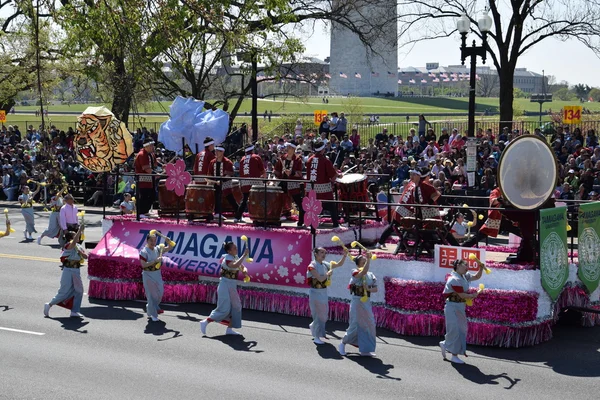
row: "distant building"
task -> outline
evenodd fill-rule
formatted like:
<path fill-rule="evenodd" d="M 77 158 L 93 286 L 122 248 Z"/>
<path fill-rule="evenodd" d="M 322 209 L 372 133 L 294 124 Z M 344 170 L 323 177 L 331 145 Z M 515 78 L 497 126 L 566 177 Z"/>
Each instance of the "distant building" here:
<path fill-rule="evenodd" d="M 398 73 L 398 82 L 400 87 L 400 91 L 405 93 L 413 88 L 415 92 L 422 93 L 428 93 L 430 88 L 435 87 L 453 89 L 468 88 L 470 76 L 468 66 L 458 65 L 440 66 L 439 63 L 427 63 L 425 67 L 411 67 L 399 68 Z M 528 94 L 535 93 L 543 93 L 543 87 L 547 87 L 548 83 L 546 78 L 542 75 L 524 68 L 516 68 L 513 81 L 514 87 L 519 89 Z M 497 70 L 487 66 L 479 66 L 476 68 L 477 74 L 476 79 L 484 84 L 488 86 L 490 94 L 495 94 L 499 88 L 499 79 Z M 543 84 L 544 79 L 547 81 Z"/>
<path fill-rule="evenodd" d="M 398 52 L 397 31 L 397 23 L 391 23 L 386 29 L 387 34 L 383 37 L 374 40 L 371 44 L 375 51 L 375 55 L 364 45 L 356 34 L 336 22 L 332 22 L 330 44 L 330 65 L 329 72 L 331 76 L 329 86 L 332 93 L 340 95 L 348 95 L 364 96 L 381 95 L 396 96 L 398 89 L 396 74 L 398 62 L 397 57 Z M 359 10 L 362 16 L 369 15 L 371 19 L 376 20 L 383 18 L 392 10 L 396 10 L 397 5 L 395 1 L 389 0 L 381 0 Z"/>

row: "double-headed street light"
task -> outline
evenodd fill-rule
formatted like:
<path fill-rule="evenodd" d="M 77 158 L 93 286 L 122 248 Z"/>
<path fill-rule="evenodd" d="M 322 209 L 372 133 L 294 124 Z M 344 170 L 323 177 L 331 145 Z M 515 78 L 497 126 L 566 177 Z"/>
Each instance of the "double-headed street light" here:
<path fill-rule="evenodd" d="M 476 66 L 477 56 L 481 57 L 484 64 L 486 60 L 487 35 L 492 26 L 492 20 L 486 11 L 477 22 L 482 38 L 482 45 L 477 47 L 474 39 L 471 46 L 469 48 L 466 43 L 467 39 L 466 37 L 471 28 L 471 20 L 464 13 L 457 21 L 457 29 L 461 35 L 462 41 L 460 49 L 461 51 L 461 62 L 463 66 L 467 57 L 470 57 L 470 72 L 469 101 L 468 118 L 467 159 L 468 187 L 474 186 L 476 166 L 476 144 L 474 140 L 475 132 L 475 106 L 476 84 Z"/>

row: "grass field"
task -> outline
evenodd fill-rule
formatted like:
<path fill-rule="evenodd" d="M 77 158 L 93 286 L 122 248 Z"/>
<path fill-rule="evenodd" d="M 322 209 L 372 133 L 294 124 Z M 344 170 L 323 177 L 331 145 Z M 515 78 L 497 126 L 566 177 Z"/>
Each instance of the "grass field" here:
<path fill-rule="evenodd" d="M 365 115 L 391 113 L 400 114 L 396 116 L 382 116 L 379 120 L 383 123 L 406 123 L 405 115 L 410 113 L 410 124 L 414 123 L 416 119 L 415 114 L 423 113 L 432 121 L 467 121 L 468 98 L 400 98 L 394 99 L 372 98 L 329 98 L 329 104 L 323 104 L 320 98 L 315 97 L 302 99 L 290 97 L 286 99 L 259 99 L 258 107 L 259 117 L 259 125 L 261 132 L 269 132 L 284 122 L 294 121 L 298 113 L 312 113 L 316 110 L 326 110 L 330 113 L 355 110 Z M 168 112 L 171 102 L 152 102 L 139 109 L 139 113 L 164 113 L 164 115 L 131 115 L 128 129 L 134 130 L 142 126 L 157 129 L 168 117 Z M 97 106 L 102 104 L 74 104 L 70 105 L 52 105 L 48 107 L 50 115 L 46 122 L 55 125 L 60 129 L 65 129 L 76 124 L 76 115 L 59 115 L 65 112 L 83 112 L 87 106 Z M 36 106 L 16 106 L 19 112 L 31 112 L 31 114 L 8 114 L 6 124 L 16 124 L 23 128 L 29 125 L 39 126 L 41 118 L 34 116 Z M 481 112 L 487 110 L 498 111 L 499 98 L 477 98 L 476 111 Z M 251 100 L 245 100 L 234 122 L 250 122 Z M 530 103 L 528 99 L 515 99 L 515 108 L 521 111 L 539 111 L 539 104 Z M 557 111 L 567 105 L 577 105 L 572 102 L 555 101 L 544 105 L 544 109 Z M 271 111 L 275 114 L 281 114 L 283 118 L 274 118 L 271 123 L 262 118 L 265 111 Z M 588 110 L 600 112 L 600 102 L 583 104 Z M 478 116 L 477 121 L 498 121 L 498 116 L 486 117 Z M 456 113 L 456 116 L 427 116 L 434 113 Z M 367 117 L 352 118 L 353 122 L 368 121 Z M 536 121 L 539 117 L 525 117 L 518 119 Z M 304 121 L 313 118 L 303 117 Z M 542 119 L 548 121 L 548 117 Z"/>

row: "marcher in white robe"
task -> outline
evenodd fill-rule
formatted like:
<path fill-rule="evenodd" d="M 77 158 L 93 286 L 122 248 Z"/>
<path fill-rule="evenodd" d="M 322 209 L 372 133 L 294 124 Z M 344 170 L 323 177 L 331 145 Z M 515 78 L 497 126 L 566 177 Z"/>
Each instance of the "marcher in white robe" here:
<path fill-rule="evenodd" d="M 337 263 L 324 261 L 327 252 L 324 248 L 320 247 L 313 250 L 315 260 L 310 263 L 307 270 L 307 282 L 310 287 L 309 294 L 309 304 L 313 321 L 309 326 L 313 337 L 314 343 L 319 345 L 324 343 L 321 338 L 326 337 L 326 324 L 329 315 L 329 311 L 327 287 L 330 280 L 333 269 L 343 265 L 348 253 L 345 248 L 343 256 Z"/>
<path fill-rule="evenodd" d="M 153 234 L 146 237 L 146 246 L 140 252 L 139 256 L 141 265 L 143 269 L 142 276 L 144 288 L 147 299 L 147 303 L 146 308 L 147 314 L 153 322 L 159 321 L 158 316 L 162 311 L 159 306 L 164 292 L 164 287 L 160 269 L 162 261 L 162 254 L 171 250 L 176 244 L 172 241 L 167 239 L 165 247 L 163 244 L 157 246 L 157 236 Z"/>
<path fill-rule="evenodd" d="M 247 275 L 247 271 L 241 262 L 248 256 L 249 252 L 247 246 L 241 258 L 236 257 L 238 250 L 237 246 L 232 242 L 225 242 L 223 247 L 226 254 L 221 261 L 220 280 L 217 290 L 217 307 L 213 310 L 208 318 L 200 321 L 200 328 L 203 335 L 206 335 L 206 328 L 210 322 L 221 322 L 227 324 L 226 335 L 241 335 L 232 329 L 237 329 L 242 327 L 242 307 L 240 298 L 237 289 L 237 278 L 240 271 Z"/>
<path fill-rule="evenodd" d="M 62 269 L 60 288 L 58 292 L 52 300 L 44 305 L 44 315 L 49 318 L 49 311 L 52 306 L 73 298 L 73 304 L 70 316 L 80 318 L 84 316 L 79 313 L 83 295 L 83 285 L 80 273 L 80 268 L 83 261 L 88 258 L 84 248 L 79 243 L 83 228 L 83 224 L 76 233 L 68 231 L 65 235 L 67 243 L 64 247 L 61 255 Z"/>
<path fill-rule="evenodd" d="M 376 326 L 370 298 L 371 293 L 375 293 L 378 291 L 377 280 L 374 274 L 369 271 L 370 263 L 372 254 L 367 251 L 364 256 L 360 256 L 354 259 L 358 267 L 353 270 L 349 285 L 352 296 L 349 313 L 349 327 L 338 348 L 341 355 L 346 355 L 345 345 L 350 344 L 358 347 L 361 356 L 365 356 L 374 357 L 376 345 Z"/>
<path fill-rule="evenodd" d="M 49 205 L 51 208 L 51 213 L 49 217 L 49 221 L 48 228 L 37 238 L 37 243 L 41 245 L 41 241 L 43 237 L 56 238 L 60 239 L 63 235 L 60 225 L 60 210 L 63 205 L 63 201 L 61 192 L 51 198 Z"/>
<path fill-rule="evenodd" d="M 469 282 L 480 279 L 483 271 L 483 264 L 479 264 L 479 270 L 474 274 L 468 271 L 468 265 L 466 261 L 462 260 L 458 260 L 454 262 L 454 270 L 451 274 L 446 283 L 443 294 L 446 299 L 444 311 L 446 330 L 445 340 L 439 343 L 444 360 L 446 357 L 446 351 L 452 354 L 451 362 L 464 365 L 464 361 L 459 358 L 458 355 L 464 355 L 466 351 L 467 325 L 466 308 L 466 303 L 467 299 L 474 299 L 478 296 L 479 292 L 468 294 Z"/>
<path fill-rule="evenodd" d="M 33 203 L 34 202 L 33 198 L 39 191 L 42 186 L 38 185 L 36 190 L 31 194 L 30 190 L 28 186 L 23 187 L 23 193 L 17 198 L 21 206 L 21 212 L 23 216 L 26 223 L 26 228 L 24 232 L 24 236 L 26 240 L 33 240 L 32 233 L 37 233 L 35 226 Z"/>

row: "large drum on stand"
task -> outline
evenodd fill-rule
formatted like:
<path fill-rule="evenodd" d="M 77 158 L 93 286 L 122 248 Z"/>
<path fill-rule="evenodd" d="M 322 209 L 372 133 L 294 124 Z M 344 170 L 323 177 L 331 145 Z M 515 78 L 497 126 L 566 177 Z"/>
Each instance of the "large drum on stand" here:
<path fill-rule="evenodd" d="M 259 225 L 263 224 L 272 225 L 280 225 L 282 221 L 280 220 L 284 203 L 284 191 L 278 186 L 266 186 L 266 190 L 264 185 L 256 185 L 251 188 L 249 196 L 248 207 L 249 215 L 255 225 Z"/>
<path fill-rule="evenodd" d="M 172 216 L 176 216 L 179 214 L 183 215 L 185 208 L 185 196 L 177 196 L 174 191 L 169 191 L 166 187 L 166 180 L 159 180 L 158 191 L 159 208 L 158 213 L 159 217 Z"/>
<path fill-rule="evenodd" d="M 368 202 L 369 200 L 367 176 L 362 174 L 347 174 L 336 180 L 339 195 L 338 198 L 342 201 L 347 201 Z M 358 204 L 346 204 L 342 203 L 342 207 L 346 215 L 360 211 L 366 211 L 366 205 Z"/>
<path fill-rule="evenodd" d="M 499 161 L 497 179 L 502 196 L 503 206 L 508 210 L 502 211 L 503 216 L 518 223 L 521 233 L 522 241 L 514 261 L 535 261 L 535 228 L 538 209 L 554 207 L 554 200 L 552 196 L 558 182 L 558 167 L 555 155 L 544 139 L 533 135 L 524 135 L 510 142 L 503 152 Z"/>
<path fill-rule="evenodd" d="M 212 218 L 215 208 L 215 190 L 213 185 L 192 183 L 187 186 L 185 197 L 185 209 L 188 219 L 201 218 Z"/>

